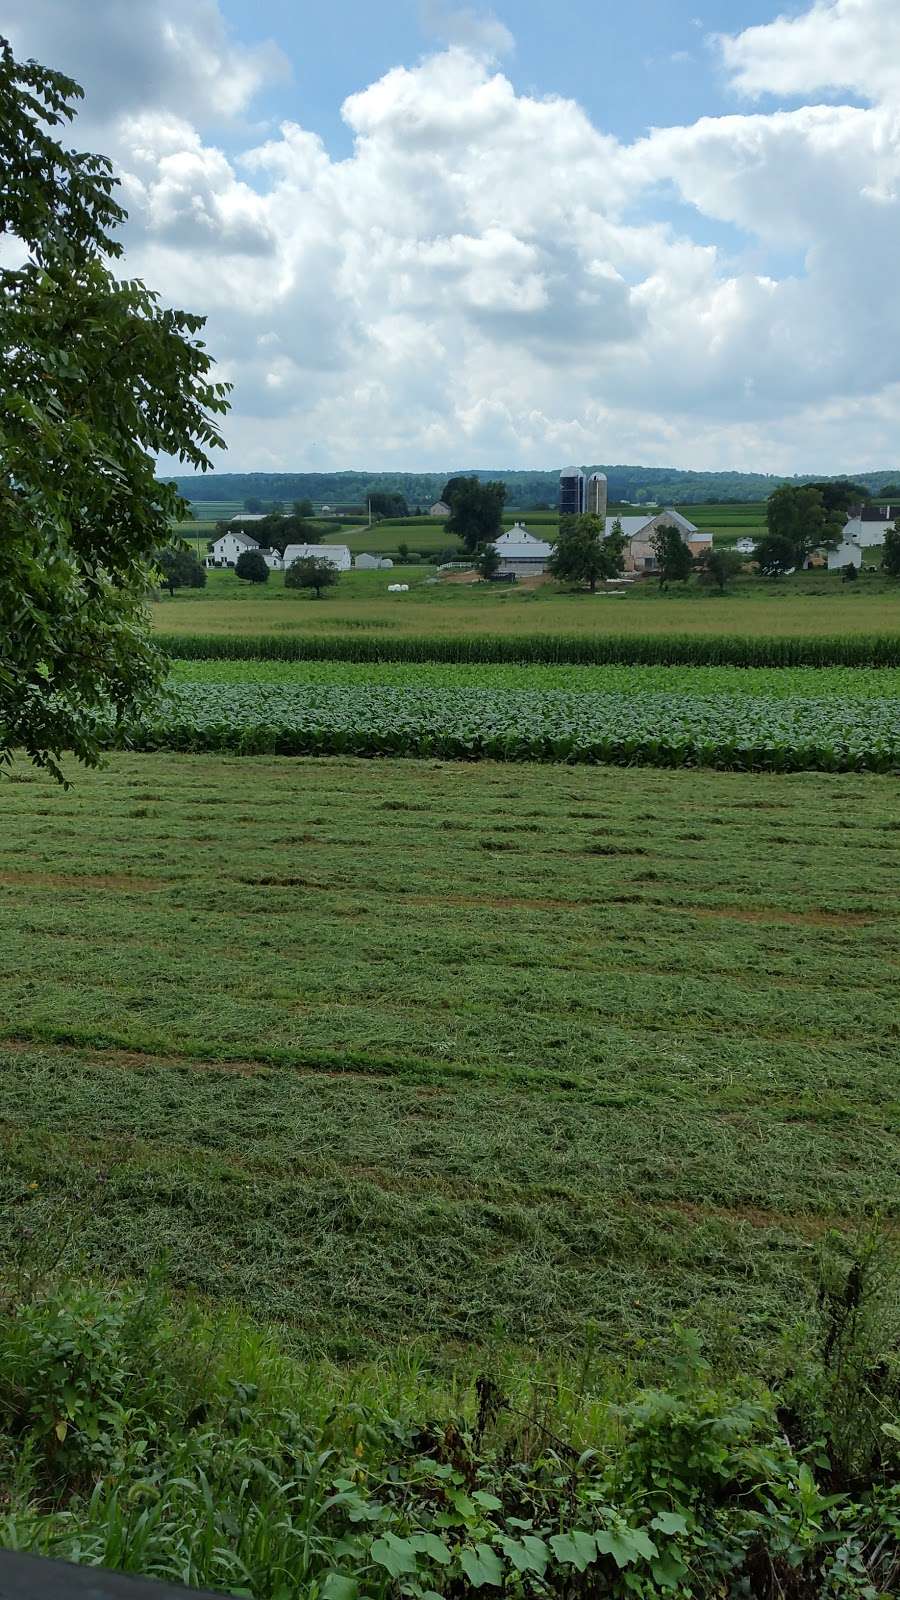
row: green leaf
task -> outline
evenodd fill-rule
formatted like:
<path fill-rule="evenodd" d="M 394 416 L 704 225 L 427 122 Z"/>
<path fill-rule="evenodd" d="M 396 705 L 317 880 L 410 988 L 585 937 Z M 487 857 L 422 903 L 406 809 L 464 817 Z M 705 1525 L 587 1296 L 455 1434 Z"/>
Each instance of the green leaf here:
<path fill-rule="evenodd" d="M 425 1532 L 420 1532 L 410 1536 L 409 1545 L 420 1554 L 426 1555 L 441 1565 L 448 1565 L 452 1559 L 451 1552 L 446 1542 L 433 1533 Z"/>
<path fill-rule="evenodd" d="M 498 1497 L 483 1490 L 478 1490 L 473 1493 L 472 1498 L 477 1504 L 487 1509 L 496 1510 L 502 1510 L 503 1502 Z"/>
<path fill-rule="evenodd" d="M 654 1529 L 669 1535 L 673 1535 L 686 1532 L 688 1527 L 688 1521 L 682 1514 L 668 1511 L 664 1511 L 657 1514 L 652 1520 L 650 1526 Z"/>
<path fill-rule="evenodd" d="M 372 1544 L 370 1553 L 373 1560 L 388 1570 L 394 1578 L 417 1572 L 417 1563 L 416 1552 L 409 1540 L 400 1538 L 390 1533 L 387 1533 Z"/>
<path fill-rule="evenodd" d="M 585 1571 L 588 1565 L 596 1560 L 599 1541 L 594 1535 L 580 1530 L 574 1530 L 568 1533 L 551 1537 L 549 1543 L 558 1561 L 573 1565 L 581 1572 Z"/>
<path fill-rule="evenodd" d="M 325 1576 L 322 1591 L 322 1600 L 356 1600 L 359 1592 L 359 1586 L 357 1580 L 337 1573 L 330 1573 Z"/>
<path fill-rule="evenodd" d="M 478 1543 L 473 1551 L 472 1547 L 464 1547 L 460 1552 L 460 1565 L 473 1588 L 488 1585 L 501 1587 L 503 1579 L 503 1570 L 499 1559 L 490 1546 L 484 1543 Z"/>

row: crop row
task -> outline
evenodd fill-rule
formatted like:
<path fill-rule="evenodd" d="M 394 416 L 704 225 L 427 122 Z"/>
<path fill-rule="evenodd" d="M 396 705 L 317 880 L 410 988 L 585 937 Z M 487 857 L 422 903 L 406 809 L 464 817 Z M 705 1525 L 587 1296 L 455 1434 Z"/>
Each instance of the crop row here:
<path fill-rule="evenodd" d="M 432 756 L 449 759 L 495 759 L 681 766 L 700 765 L 747 770 L 891 770 L 900 765 L 900 706 L 896 700 L 774 699 L 750 696 L 692 696 L 677 694 L 583 694 L 472 689 L 396 688 L 367 684 L 355 686 L 195 685 L 169 689 L 152 715 L 130 733 L 128 742 L 137 748 L 289 755 Z"/>
<path fill-rule="evenodd" d="M 372 637 L 361 633 L 324 637 L 293 635 L 240 636 L 233 634 L 194 635 L 159 634 L 156 641 L 163 652 L 174 658 L 207 659 L 340 660 L 364 662 L 484 662 L 602 664 L 725 665 L 744 667 L 838 666 L 861 667 L 900 667 L 900 633 L 863 636 L 800 637 L 656 635 L 562 634 Z"/>
<path fill-rule="evenodd" d="M 883 668 L 769 668 L 654 666 L 493 663 L 367 663 L 340 661 L 197 660 L 172 662 L 170 681 L 221 685 L 263 683 L 291 686 L 325 684 L 337 685 L 380 684 L 389 687 L 429 687 L 434 689 L 547 690 L 561 689 L 571 693 L 626 693 L 634 695 L 656 692 L 698 695 L 747 695 L 777 698 L 900 698 L 900 670 Z"/>

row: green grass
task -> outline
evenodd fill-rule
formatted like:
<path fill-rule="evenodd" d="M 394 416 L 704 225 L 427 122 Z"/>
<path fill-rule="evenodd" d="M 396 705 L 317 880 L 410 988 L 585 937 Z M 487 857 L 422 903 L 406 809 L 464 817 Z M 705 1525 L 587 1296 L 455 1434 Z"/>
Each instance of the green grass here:
<path fill-rule="evenodd" d="M 774 777 L 454 764 L 117 756 L 66 794 L 25 768 L 4 794 L 0 864 L 2 1131 L 8 1192 L 27 1192 L 35 1230 L 67 1217 L 88 1260 L 110 1277 L 140 1275 L 162 1254 L 173 1284 L 282 1323 L 298 1348 L 376 1357 L 410 1339 L 442 1353 L 499 1340 L 561 1352 L 590 1342 L 619 1361 L 638 1362 L 667 1348 L 673 1319 L 701 1327 L 712 1344 L 761 1360 L 812 1299 L 816 1240 L 831 1227 L 852 1231 L 867 1208 L 895 1217 L 900 1184 L 896 979 L 900 950 L 894 780 L 876 777 Z M 0 1213 L 7 1247 L 22 1220 L 15 1206 Z"/>
<path fill-rule="evenodd" d="M 175 660 L 171 661 L 170 680 L 174 685 L 186 683 L 236 685 L 255 683 L 279 685 L 319 684 L 408 686 L 432 689 L 565 690 L 571 693 L 677 693 L 683 695 L 751 695 L 780 699 L 796 696 L 849 699 L 900 698 L 900 669 L 830 667 L 754 668 L 726 666 L 599 665 L 556 665 L 503 663 L 363 662 L 323 660 Z"/>
<path fill-rule="evenodd" d="M 655 583 L 636 584 L 621 598 L 570 591 L 550 582 L 534 589 L 483 584 L 427 583 L 432 570 L 421 566 L 387 572 L 352 572 L 342 575 L 337 586 L 319 601 L 306 592 L 286 590 L 282 574 L 273 572 L 267 585 L 243 585 L 232 572 L 211 572 L 205 588 L 162 598 L 152 606 L 153 625 L 164 633 L 249 635 L 346 633 L 356 630 L 377 630 L 380 636 L 487 634 L 517 636 L 536 634 L 667 634 L 817 637 L 900 633 L 900 585 L 870 574 L 851 587 L 842 585 L 835 574 L 809 572 L 776 584 L 748 577 L 722 597 L 692 584 L 663 595 Z M 413 586 L 407 595 L 387 594 L 387 583 L 404 580 Z"/>

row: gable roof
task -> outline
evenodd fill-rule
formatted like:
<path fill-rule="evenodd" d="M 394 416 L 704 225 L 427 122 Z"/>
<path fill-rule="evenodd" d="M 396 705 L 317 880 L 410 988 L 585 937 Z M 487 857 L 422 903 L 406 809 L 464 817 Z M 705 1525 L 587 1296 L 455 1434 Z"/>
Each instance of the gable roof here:
<path fill-rule="evenodd" d="M 656 509 L 642 516 L 606 517 L 605 536 L 609 536 L 616 521 L 620 523 L 625 538 L 629 541 L 648 529 L 662 519 L 672 522 L 689 538 L 704 537 L 693 523 L 673 508 L 665 508 L 662 510 Z"/>
<path fill-rule="evenodd" d="M 244 545 L 250 549 L 259 549 L 258 541 L 251 536 L 238 530 L 228 530 L 228 532 L 219 536 L 214 543 L 219 544 L 223 538 L 229 538 L 240 544 Z"/>

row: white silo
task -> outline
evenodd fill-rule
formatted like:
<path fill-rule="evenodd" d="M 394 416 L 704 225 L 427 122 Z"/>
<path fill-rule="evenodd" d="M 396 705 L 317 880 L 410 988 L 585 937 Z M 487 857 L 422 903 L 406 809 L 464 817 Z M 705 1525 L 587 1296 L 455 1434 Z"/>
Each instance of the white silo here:
<path fill-rule="evenodd" d="M 590 477 L 587 484 L 586 507 L 588 513 L 596 515 L 605 520 L 607 515 L 608 497 L 608 481 L 606 475 L 601 472 L 593 472 Z"/>

